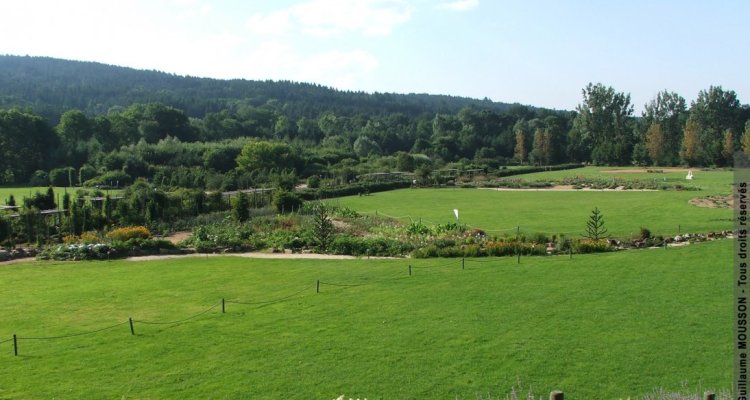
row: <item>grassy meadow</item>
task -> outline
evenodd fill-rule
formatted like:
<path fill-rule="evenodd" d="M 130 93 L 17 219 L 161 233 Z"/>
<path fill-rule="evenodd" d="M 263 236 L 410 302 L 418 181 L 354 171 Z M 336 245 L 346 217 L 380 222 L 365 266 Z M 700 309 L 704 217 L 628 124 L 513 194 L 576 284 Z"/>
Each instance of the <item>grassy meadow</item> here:
<path fill-rule="evenodd" d="M 478 393 L 504 399 L 518 379 L 542 397 L 554 389 L 564 390 L 568 399 L 614 399 L 639 396 L 657 387 L 679 391 L 684 381 L 696 390 L 731 388 L 731 241 L 717 241 L 678 248 L 631 251 L 584 256 L 523 258 L 518 266 L 515 258 L 467 260 L 463 271 L 460 260 L 267 260 L 230 257 L 201 257 L 141 262 L 132 261 L 18 264 L 0 267 L 0 341 L 0 399 L 171 398 L 333 399 L 341 395 L 371 399 L 476 398 Z M 10 337 L 47 337 L 92 330 L 122 324 L 96 334 L 53 340 L 20 339 L 20 356 L 14 357 Z M 211 311 L 178 324 L 150 325 L 140 321 L 174 321 L 202 312 L 213 305 Z M 285 301 L 248 305 L 227 302 L 225 315 L 218 305 L 221 298 L 243 302 Z M 130 336 L 127 318 L 134 317 L 136 336 Z M 316 280 L 322 281 L 320 293 L 316 294 Z M 408 264 L 414 265 L 413 276 L 408 276 Z"/>
<path fill-rule="evenodd" d="M 609 233 L 617 238 L 637 235 L 642 227 L 649 228 L 654 235 L 671 235 L 688 232 L 697 233 L 732 229 L 732 209 L 714 209 L 697 207 L 688 203 L 690 199 L 712 195 L 728 195 L 731 190 L 732 173 L 728 171 L 695 172 L 697 179 L 685 185 L 699 185 L 700 191 L 501 191 L 482 189 L 407 189 L 378 193 L 367 196 L 350 196 L 333 201 L 366 214 L 377 214 L 395 217 L 403 221 L 418 220 L 433 224 L 454 222 L 453 209 L 458 209 L 461 222 L 499 236 L 504 234 L 515 235 L 518 226 L 523 233 L 563 234 L 578 237 L 583 233 L 587 219 L 595 206 L 603 212 Z M 634 179 L 657 176 L 671 180 L 680 179 L 685 182 L 683 172 L 672 172 L 661 174 L 610 173 L 600 168 L 589 167 L 580 169 L 520 175 L 512 178 L 532 181 L 559 179 L 578 176 L 595 177 L 607 176 Z"/>

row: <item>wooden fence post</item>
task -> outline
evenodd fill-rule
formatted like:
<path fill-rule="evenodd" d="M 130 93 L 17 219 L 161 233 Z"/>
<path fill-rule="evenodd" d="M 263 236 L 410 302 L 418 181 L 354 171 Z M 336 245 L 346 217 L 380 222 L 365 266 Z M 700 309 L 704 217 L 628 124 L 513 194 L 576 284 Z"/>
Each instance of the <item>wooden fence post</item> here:
<path fill-rule="evenodd" d="M 223 298 L 222 297 L 221 304 L 222 313 L 225 313 L 225 299 Z"/>
<path fill-rule="evenodd" d="M 317 280 L 316 289 L 316 293 L 319 293 L 320 289 L 320 282 L 321 281 Z"/>
<path fill-rule="evenodd" d="M 412 276 L 412 267 L 410 264 L 408 268 L 409 274 L 409 276 Z"/>
<path fill-rule="evenodd" d="M 564 393 L 561 391 L 557 390 L 550 392 L 549 400 L 564 400 Z"/>
<path fill-rule="evenodd" d="M 131 335 L 135 335 L 134 330 L 134 326 L 133 322 L 132 317 L 129 317 L 129 322 L 131 333 Z"/>
<path fill-rule="evenodd" d="M 17 335 L 15 334 L 13 334 L 13 339 L 14 351 L 14 355 L 17 356 L 18 356 L 18 352 Z"/>

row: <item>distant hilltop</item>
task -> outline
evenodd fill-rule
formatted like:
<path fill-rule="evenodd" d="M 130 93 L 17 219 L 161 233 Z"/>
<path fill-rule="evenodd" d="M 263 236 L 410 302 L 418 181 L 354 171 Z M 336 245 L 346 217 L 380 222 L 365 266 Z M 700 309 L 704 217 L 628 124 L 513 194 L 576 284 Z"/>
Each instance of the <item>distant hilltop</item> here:
<path fill-rule="evenodd" d="M 342 91 L 316 84 L 287 81 L 256 81 L 240 79 L 226 80 L 183 76 L 152 70 L 141 70 L 92 62 L 74 61 L 43 57 L 0 55 L 0 108 L 27 107 L 54 123 L 65 110 L 78 109 L 89 115 L 106 114 L 112 107 L 125 107 L 131 104 L 157 102 L 184 110 L 188 116 L 201 118 L 207 113 L 220 111 L 237 102 L 256 107 L 269 103 L 280 103 L 290 117 L 316 117 L 324 111 L 335 109 L 338 115 L 353 115 L 376 116 L 400 112 L 411 117 L 424 114 L 448 113 L 453 114 L 466 107 L 505 111 L 515 105 L 484 100 L 444 95 L 416 94 L 373 93 Z"/>

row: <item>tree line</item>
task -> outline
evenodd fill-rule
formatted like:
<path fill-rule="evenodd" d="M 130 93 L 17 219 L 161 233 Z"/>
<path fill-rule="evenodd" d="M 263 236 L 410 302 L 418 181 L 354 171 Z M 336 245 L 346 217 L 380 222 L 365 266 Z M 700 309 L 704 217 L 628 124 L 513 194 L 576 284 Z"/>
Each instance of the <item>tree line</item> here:
<path fill-rule="evenodd" d="M 690 106 L 679 93 L 660 91 L 646 106 L 641 115 L 636 117 L 629 95 L 602 84 L 588 84 L 582 91 L 582 101 L 574 111 L 556 111 L 517 105 L 501 110 L 465 106 L 456 112 L 412 115 L 399 112 L 376 115 L 343 115 L 327 109 L 314 117 L 297 117 L 285 112 L 285 106 L 273 102 L 258 106 L 242 103 L 192 118 L 184 110 L 161 103 L 138 103 L 123 107 L 113 107 L 106 114 L 90 115 L 76 108 L 63 112 L 55 125 L 29 108 L 0 108 L 0 184 L 71 185 L 81 184 L 123 186 L 141 177 L 159 184 L 181 187 L 221 189 L 256 186 L 291 173 L 297 177 L 326 176 L 348 182 L 360 173 L 390 171 L 426 172 L 443 168 L 481 168 L 489 171 L 515 164 L 549 165 L 574 162 L 603 165 L 710 166 L 730 166 L 734 151 L 750 149 L 750 106 L 741 104 L 735 92 L 716 85 L 701 91 Z"/>

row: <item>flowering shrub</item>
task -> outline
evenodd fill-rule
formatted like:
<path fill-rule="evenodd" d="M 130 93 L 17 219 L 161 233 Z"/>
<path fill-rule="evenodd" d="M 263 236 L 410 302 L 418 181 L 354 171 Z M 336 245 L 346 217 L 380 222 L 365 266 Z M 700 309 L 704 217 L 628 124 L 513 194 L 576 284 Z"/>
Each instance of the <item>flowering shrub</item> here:
<path fill-rule="evenodd" d="M 130 227 L 117 228 L 111 231 L 106 234 L 106 237 L 114 241 L 126 241 L 130 239 L 148 239 L 151 235 L 150 231 L 146 227 L 142 226 L 134 226 Z"/>
<path fill-rule="evenodd" d="M 83 232 L 80 236 L 80 243 L 89 244 L 101 243 L 102 241 L 98 234 L 96 232 L 90 231 L 86 231 L 88 232 Z"/>
<path fill-rule="evenodd" d="M 99 235 L 95 232 L 91 231 L 86 231 L 88 232 L 84 232 L 79 236 L 73 234 L 65 235 L 63 238 L 63 243 L 68 244 L 79 244 L 77 243 L 90 244 L 101 243 L 102 241 Z"/>
<path fill-rule="evenodd" d="M 587 239 L 578 241 L 574 247 L 576 252 L 581 253 L 593 253 L 610 251 L 612 249 L 609 243 L 606 239 L 595 240 Z"/>

